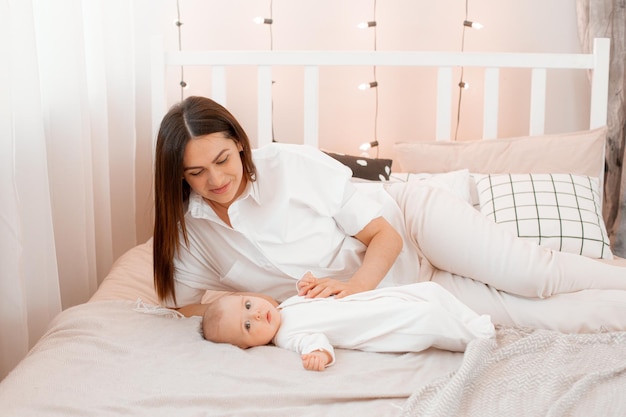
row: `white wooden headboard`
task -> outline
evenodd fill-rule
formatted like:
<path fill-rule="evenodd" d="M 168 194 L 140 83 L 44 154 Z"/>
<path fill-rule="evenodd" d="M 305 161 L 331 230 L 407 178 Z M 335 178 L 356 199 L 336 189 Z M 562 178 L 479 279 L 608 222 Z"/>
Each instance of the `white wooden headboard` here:
<path fill-rule="evenodd" d="M 544 134 L 546 89 L 546 73 L 548 69 L 572 69 L 591 70 L 591 96 L 589 129 L 606 125 L 609 71 L 610 39 L 595 38 L 593 52 L 589 54 L 539 53 L 478 53 L 472 52 L 368 51 L 164 51 L 162 38 L 154 38 L 152 48 L 152 112 L 153 132 L 155 137 L 160 122 L 167 109 L 165 92 L 166 68 L 170 66 L 211 66 L 211 98 L 226 106 L 226 66 L 256 66 L 258 79 L 258 146 L 272 142 L 272 66 L 298 66 L 304 68 L 304 143 L 318 147 L 319 98 L 318 94 L 319 68 L 325 66 L 396 66 L 437 67 L 436 140 L 450 140 L 452 121 L 453 67 L 484 67 L 483 118 L 483 139 L 497 138 L 499 83 L 500 68 L 524 68 L 532 70 L 530 101 L 530 135 Z"/>

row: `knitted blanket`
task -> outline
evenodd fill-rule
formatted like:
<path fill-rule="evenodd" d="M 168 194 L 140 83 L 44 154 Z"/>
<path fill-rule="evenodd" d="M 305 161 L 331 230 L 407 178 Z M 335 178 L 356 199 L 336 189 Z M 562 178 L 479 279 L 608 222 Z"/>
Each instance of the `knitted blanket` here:
<path fill-rule="evenodd" d="M 466 351 L 461 367 L 452 374 L 419 389 L 407 400 L 402 416 L 438 417 L 451 416 L 511 417 L 516 416 L 626 416 L 626 332 L 583 334 L 564 334 L 552 331 L 505 328 L 498 328 L 496 338 L 477 340 L 470 343 Z"/>

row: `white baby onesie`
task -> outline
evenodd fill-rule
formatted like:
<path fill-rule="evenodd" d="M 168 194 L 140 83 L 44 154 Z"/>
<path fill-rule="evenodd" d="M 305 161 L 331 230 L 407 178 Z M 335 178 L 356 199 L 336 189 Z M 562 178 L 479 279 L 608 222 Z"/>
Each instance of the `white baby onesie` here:
<path fill-rule="evenodd" d="M 282 324 L 274 339 L 275 345 L 303 354 L 322 349 L 328 351 L 334 359 L 333 347 L 380 352 L 418 352 L 431 347 L 454 351 L 464 351 L 467 344 L 475 338 L 489 338 L 496 332 L 489 316 L 477 314 L 438 284 L 431 282 L 423 282 L 401 286 L 381 288 L 338 299 L 332 298 L 307 298 L 300 296 L 291 297 L 280 304 Z"/>

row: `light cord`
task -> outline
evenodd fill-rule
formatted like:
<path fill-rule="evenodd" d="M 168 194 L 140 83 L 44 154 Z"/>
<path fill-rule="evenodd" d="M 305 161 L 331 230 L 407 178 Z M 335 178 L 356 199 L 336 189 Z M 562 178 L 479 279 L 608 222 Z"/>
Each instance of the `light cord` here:
<path fill-rule="evenodd" d="M 178 48 L 179 52 L 182 51 L 182 28 L 183 22 L 181 21 L 180 4 L 179 0 L 176 1 L 177 15 L 177 19 L 175 23 L 177 27 L 178 35 Z M 184 97 L 184 89 L 188 86 L 184 79 L 184 67 L 182 64 L 180 67 L 180 100 L 183 101 Z"/>

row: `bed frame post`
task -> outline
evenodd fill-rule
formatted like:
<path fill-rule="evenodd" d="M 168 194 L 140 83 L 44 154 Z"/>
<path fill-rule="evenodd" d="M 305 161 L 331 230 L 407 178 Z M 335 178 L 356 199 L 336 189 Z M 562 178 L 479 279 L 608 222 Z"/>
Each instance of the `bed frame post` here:
<path fill-rule="evenodd" d="M 606 38 L 595 38 L 593 44 L 594 70 L 592 71 L 591 92 L 590 129 L 598 128 L 607 124 L 609 74 L 610 58 L 610 39 Z"/>

